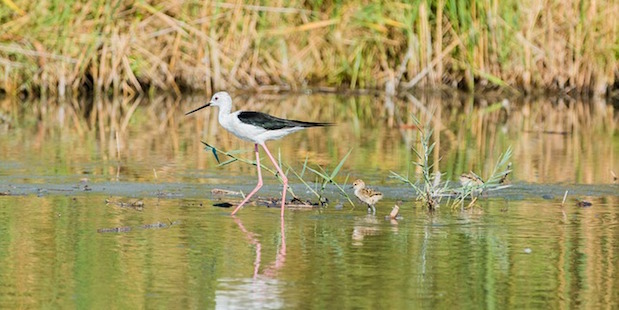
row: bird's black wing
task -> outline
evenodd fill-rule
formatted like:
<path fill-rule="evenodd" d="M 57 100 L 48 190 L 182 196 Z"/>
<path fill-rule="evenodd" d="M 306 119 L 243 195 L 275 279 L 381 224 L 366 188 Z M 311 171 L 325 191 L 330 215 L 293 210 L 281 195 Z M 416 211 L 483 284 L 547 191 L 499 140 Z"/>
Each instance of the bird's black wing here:
<path fill-rule="evenodd" d="M 295 120 L 291 120 L 279 118 L 265 113 L 252 111 L 243 111 L 238 114 L 239 120 L 244 123 L 264 128 L 268 130 L 273 130 L 296 127 L 304 127 L 327 126 L 332 125 L 329 123 L 322 123 L 308 122 Z"/>

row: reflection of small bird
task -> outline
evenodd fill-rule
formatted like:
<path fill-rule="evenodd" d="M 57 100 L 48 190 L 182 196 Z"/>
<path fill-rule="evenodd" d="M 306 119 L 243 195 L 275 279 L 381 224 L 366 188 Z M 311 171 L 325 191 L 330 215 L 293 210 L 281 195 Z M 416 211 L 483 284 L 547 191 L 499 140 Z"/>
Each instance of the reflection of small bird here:
<path fill-rule="evenodd" d="M 383 194 L 377 191 L 366 187 L 365 183 L 360 178 L 353 183 L 353 188 L 355 189 L 354 194 L 363 202 L 367 204 L 370 209 L 371 207 L 372 213 L 375 213 L 375 205 L 379 200 L 383 198 Z"/>

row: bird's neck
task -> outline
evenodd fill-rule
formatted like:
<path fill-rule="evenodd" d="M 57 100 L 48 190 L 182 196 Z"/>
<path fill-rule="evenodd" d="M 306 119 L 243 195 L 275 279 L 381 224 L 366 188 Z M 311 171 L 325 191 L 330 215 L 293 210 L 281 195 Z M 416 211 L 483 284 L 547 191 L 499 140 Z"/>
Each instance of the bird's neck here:
<path fill-rule="evenodd" d="M 230 115 L 231 111 L 231 105 L 221 105 L 223 106 L 219 106 L 218 118 L 219 118 L 220 123 Z"/>

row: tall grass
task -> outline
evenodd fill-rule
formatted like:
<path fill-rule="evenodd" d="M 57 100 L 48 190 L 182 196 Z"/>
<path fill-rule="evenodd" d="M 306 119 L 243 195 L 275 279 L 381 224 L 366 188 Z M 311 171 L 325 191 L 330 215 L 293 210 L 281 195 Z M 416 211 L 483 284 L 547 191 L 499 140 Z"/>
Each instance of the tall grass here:
<path fill-rule="evenodd" d="M 413 124 L 419 129 L 419 149 L 411 148 L 416 159 L 412 164 L 421 172 L 413 179 L 409 170 L 405 176 L 392 171 L 390 176 L 412 187 L 417 198 L 430 212 L 439 207 L 441 201 L 444 197 L 448 198 L 452 209 L 465 209 L 464 201 L 468 198 L 473 199 L 466 208 L 474 206 L 478 196 L 485 192 L 503 189 L 510 186 L 505 184 L 508 176 L 511 172 L 511 162 L 507 163 L 513 154 L 511 146 L 502 154 L 491 173 L 485 181 L 472 171 L 460 177 L 460 186 L 452 187 L 448 182 L 441 182 L 441 178 L 444 174 L 438 168 L 440 159 L 433 156 L 437 153 L 435 149 L 436 143 L 431 142 L 433 131 L 431 127 L 431 119 L 423 126 L 416 116 L 412 116 Z M 430 159 L 434 157 L 435 162 Z"/>
<path fill-rule="evenodd" d="M 415 182 L 411 179 L 409 170 L 406 176 L 391 171 L 391 175 L 398 180 L 412 187 L 417 197 L 417 200 L 420 200 L 428 210 L 433 210 L 438 207 L 443 197 L 448 195 L 448 182 L 441 183 L 441 177 L 442 173 L 438 170 L 435 164 L 431 162 L 431 157 L 435 152 L 436 143 L 431 143 L 431 139 L 433 131 L 430 127 L 432 121 L 428 121 L 419 132 L 420 149 L 411 148 L 417 160 L 411 163 L 421 171 L 419 182 Z M 413 123 L 418 128 L 422 128 L 421 122 L 413 115 Z"/>
<path fill-rule="evenodd" d="M 17 1 L 5 0 L 0 10 L 0 89 L 9 94 L 26 93 L 63 96 L 69 91 L 74 94 L 87 91 L 129 94 L 157 89 L 180 93 L 184 88 L 210 91 L 222 89 L 291 90 L 313 87 L 329 90 L 341 88 L 385 88 L 390 85 L 405 90 L 415 87 L 449 86 L 472 90 L 482 87 L 514 87 L 531 93 L 536 88 L 594 94 L 606 94 L 617 78 L 617 20 L 619 5 L 616 1 L 551 0 L 546 2 L 506 0 L 464 1 L 449 0 L 398 2 L 335 1 L 317 4 L 310 1 L 293 1 L 271 5 L 263 2 L 169 1 Z"/>

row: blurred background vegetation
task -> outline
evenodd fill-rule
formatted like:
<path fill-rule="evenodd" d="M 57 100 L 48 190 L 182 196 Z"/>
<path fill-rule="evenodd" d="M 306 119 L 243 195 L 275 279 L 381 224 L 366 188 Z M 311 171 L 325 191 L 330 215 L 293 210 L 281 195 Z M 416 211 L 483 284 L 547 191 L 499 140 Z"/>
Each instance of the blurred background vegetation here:
<path fill-rule="evenodd" d="M 546 92 L 561 92 L 591 95 L 613 95 L 617 86 L 619 45 L 617 41 L 619 3 L 613 0 L 592 1 L 562 0 L 534 1 L 505 0 L 484 0 L 464 1 L 448 0 L 399 2 L 395 1 L 228 1 L 113 1 L 3 0 L 0 6 L 0 90 L 6 94 L 61 96 L 87 93 L 133 94 L 161 90 L 177 93 L 194 90 L 211 92 L 215 90 L 292 91 L 309 88 L 324 91 L 337 91 L 345 89 L 379 89 L 392 92 L 420 87 L 444 87 L 468 90 L 508 89 L 525 93 Z"/>

